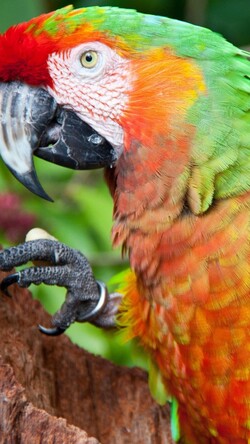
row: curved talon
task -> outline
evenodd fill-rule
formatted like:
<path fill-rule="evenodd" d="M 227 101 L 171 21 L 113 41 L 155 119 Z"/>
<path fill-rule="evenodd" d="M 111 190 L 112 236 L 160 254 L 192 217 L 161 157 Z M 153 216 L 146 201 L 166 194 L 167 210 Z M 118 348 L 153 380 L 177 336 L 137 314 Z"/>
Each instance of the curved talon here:
<path fill-rule="evenodd" d="M 98 301 L 96 305 L 92 311 L 88 312 L 77 321 L 83 322 L 90 321 L 93 319 L 102 311 L 106 304 L 108 300 L 108 292 L 107 288 L 104 283 L 100 281 L 96 281 L 99 289 L 99 294 L 100 296 Z M 38 325 L 39 330 L 44 334 L 51 336 L 56 336 L 60 335 L 65 332 L 66 328 L 62 328 L 58 326 L 57 327 L 49 328 L 43 327 L 42 325 Z M 69 324 L 67 328 L 70 326 Z"/>
<path fill-rule="evenodd" d="M 99 294 L 100 296 L 98 301 L 96 305 L 92 311 L 88 312 L 82 317 L 80 321 L 82 322 L 86 321 L 90 321 L 93 319 L 102 311 L 106 304 L 108 300 L 108 293 L 106 285 L 102 282 L 97 280 L 96 282 L 99 288 Z"/>
<path fill-rule="evenodd" d="M 64 333 L 65 331 L 65 329 L 58 327 L 50 328 L 46 328 L 39 324 L 38 327 L 41 333 L 51 336 L 58 336 Z"/>
<path fill-rule="evenodd" d="M 6 296 L 11 297 L 10 293 L 8 291 L 8 287 L 13 284 L 18 282 L 20 277 L 19 272 L 18 272 L 11 274 L 4 278 L 0 285 L 0 289 Z"/>

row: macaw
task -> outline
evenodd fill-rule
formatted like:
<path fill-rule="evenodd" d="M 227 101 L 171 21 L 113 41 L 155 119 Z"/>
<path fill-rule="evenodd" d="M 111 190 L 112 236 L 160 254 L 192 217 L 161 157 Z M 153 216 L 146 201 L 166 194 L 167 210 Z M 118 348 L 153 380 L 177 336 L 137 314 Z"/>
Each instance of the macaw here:
<path fill-rule="evenodd" d="M 131 270 L 124 275 L 119 297 L 110 295 L 103 283 L 96 283 L 86 258 L 68 247 L 50 239 L 31 241 L 1 252 L 0 268 L 5 270 L 31 259 L 48 260 L 53 266 L 32 267 L 8 276 L 1 284 L 6 293 L 10 284 L 16 282 L 21 286 L 42 282 L 68 286 L 66 303 L 54 319 L 54 329 L 41 328 L 44 332 L 58 334 L 64 331 L 72 321 L 88 319 L 101 325 L 112 324 L 115 314 L 119 312 L 119 323 L 126 328 L 128 337 L 137 337 L 160 369 L 167 391 L 173 400 L 180 427 L 174 438 L 186 444 L 246 444 L 250 442 L 250 114 L 250 69 L 249 54 L 237 48 L 212 31 L 183 22 L 112 7 L 92 7 L 74 10 L 70 6 L 10 28 L 0 39 L 0 79 L 1 115 L 0 150 L 3 160 L 20 181 L 32 190 L 46 198 L 33 169 L 32 154 L 71 168 L 103 167 L 107 183 L 114 201 L 113 246 L 120 246 L 129 256 Z"/>

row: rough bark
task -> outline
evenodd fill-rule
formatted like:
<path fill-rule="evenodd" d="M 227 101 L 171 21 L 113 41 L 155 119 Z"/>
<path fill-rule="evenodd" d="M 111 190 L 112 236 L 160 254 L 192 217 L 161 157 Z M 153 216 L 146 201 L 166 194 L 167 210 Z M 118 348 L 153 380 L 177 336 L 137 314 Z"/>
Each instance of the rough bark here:
<path fill-rule="evenodd" d="M 49 325 L 49 319 L 38 301 L 33 300 L 30 292 L 13 285 L 11 289 L 12 299 L 1 294 L 0 303 L 0 328 L 1 332 L 0 365 L 0 443 L 9 444 L 19 443 L 23 444 L 52 443 L 111 444 L 115 443 L 122 444 L 168 444 L 172 442 L 170 436 L 168 406 L 160 407 L 152 399 L 149 393 L 146 374 L 142 370 L 118 367 L 99 357 L 95 357 L 71 343 L 65 335 L 54 338 L 45 337 L 37 330 L 37 324 Z M 5 275 L 1 273 L 0 280 Z"/>

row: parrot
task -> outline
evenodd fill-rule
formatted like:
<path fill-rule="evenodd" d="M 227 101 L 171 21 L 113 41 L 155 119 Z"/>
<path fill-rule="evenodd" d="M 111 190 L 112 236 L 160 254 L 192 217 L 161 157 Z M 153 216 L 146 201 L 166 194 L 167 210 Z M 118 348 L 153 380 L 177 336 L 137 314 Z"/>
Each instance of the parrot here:
<path fill-rule="evenodd" d="M 79 252 L 51 239 L 33 240 L 5 250 L 0 254 L 0 269 L 7 270 L 31 260 L 46 260 L 52 264 L 28 268 L 8 276 L 2 282 L 1 287 L 6 293 L 13 282 L 23 286 L 42 283 L 66 286 L 68 291 L 65 303 L 54 319 L 54 329 L 40 328 L 46 334 L 61 334 L 72 322 L 88 320 L 104 327 L 117 322 L 129 338 L 136 338 L 149 354 L 161 374 L 168 395 L 173 401 L 173 438 L 184 444 L 250 444 L 250 70 L 249 53 L 236 47 L 218 34 L 208 29 L 173 19 L 141 13 L 131 9 L 92 6 L 78 9 L 68 6 L 11 27 L 0 36 L 0 153 L 5 164 L 24 185 L 42 197 L 49 198 L 41 186 L 34 170 L 33 156 L 74 169 L 102 168 L 114 203 L 112 237 L 113 247 L 122 247 L 122 254 L 128 254 L 130 269 L 122 275 L 117 293 L 109 293 L 104 283 L 95 281 L 85 257 Z"/>

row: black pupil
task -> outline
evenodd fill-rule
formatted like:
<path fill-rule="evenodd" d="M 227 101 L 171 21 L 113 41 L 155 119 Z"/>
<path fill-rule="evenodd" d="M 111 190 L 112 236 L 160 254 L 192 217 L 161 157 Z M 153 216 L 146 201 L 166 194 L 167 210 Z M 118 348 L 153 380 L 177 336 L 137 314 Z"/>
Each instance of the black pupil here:
<path fill-rule="evenodd" d="M 94 57 L 90 54 L 92 53 L 87 53 L 85 57 L 85 58 L 87 62 L 92 62 L 93 58 Z"/>

